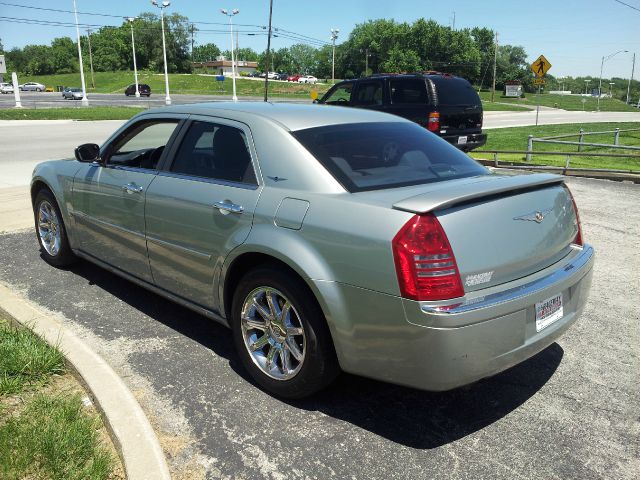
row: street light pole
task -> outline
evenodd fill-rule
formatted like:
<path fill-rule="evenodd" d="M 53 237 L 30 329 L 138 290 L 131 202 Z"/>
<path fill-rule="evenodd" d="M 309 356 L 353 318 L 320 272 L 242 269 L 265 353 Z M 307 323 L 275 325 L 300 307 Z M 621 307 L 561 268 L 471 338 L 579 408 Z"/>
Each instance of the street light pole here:
<path fill-rule="evenodd" d="M 333 29 L 332 27 L 331 32 L 331 38 L 333 46 L 332 51 L 332 85 L 335 84 L 335 42 L 338 37 L 339 31 L 339 29 Z"/>
<path fill-rule="evenodd" d="M 134 35 L 133 24 L 137 17 L 127 17 L 128 22 L 130 23 L 131 31 L 132 46 L 133 56 L 134 75 L 135 87 L 135 94 L 136 98 L 140 98 L 137 70 Z"/>
<path fill-rule="evenodd" d="M 81 102 L 83 106 L 88 106 L 89 102 L 86 93 L 86 88 L 83 67 L 83 63 L 79 28 L 77 10 L 76 4 L 76 0 L 73 0 L 73 4 L 74 10 L 75 20 L 77 35 L 77 39 L 79 60 L 79 64 L 81 79 L 82 94 L 83 94 Z"/>
<path fill-rule="evenodd" d="M 236 80 L 235 61 L 234 50 L 233 29 L 232 18 L 239 13 L 239 9 L 234 9 L 230 11 L 226 9 L 220 9 L 221 13 L 228 16 L 229 18 L 230 29 L 231 45 L 232 80 L 233 90 L 232 100 L 237 103 L 236 86 Z"/>
<path fill-rule="evenodd" d="M 604 62 L 610 59 L 619 53 L 624 53 L 629 52 L 626 50 L 620 50 L 618 51 L 613 53 L 609 55 L 605 56 L 602 57 L 600 75 L 598 92 L 597 109 L 598 113 L 600 110 L 600 102 L 601 92 L 602 82 L 603 68 Z"/>
<path fill-rule="evenodd" d="M 161 25 L 162 31 L 163 53 L 164 66 L 165 84 L 166 95 L 165 100 L 165 105 L 171 105 L 171 101 L 169 89 L 168 70 L 166 52 L 165 32 L 164 25 L 164 9 L 170 5 L 170 1 L 166 0 L 159 4 L 157 0 L 151 0 L 151 4 L 159 8 L 161 12 Z"/>
<path fill-rule="evenodd" d="M 631 76 L 628 83 L 627 94 L 626 99 L 626 103 L 629 104 L 630 98 L 630 86 L 633 79 L 635 67 L 635 53 L 634 51 L 633 56 L 632 67 Z"/>

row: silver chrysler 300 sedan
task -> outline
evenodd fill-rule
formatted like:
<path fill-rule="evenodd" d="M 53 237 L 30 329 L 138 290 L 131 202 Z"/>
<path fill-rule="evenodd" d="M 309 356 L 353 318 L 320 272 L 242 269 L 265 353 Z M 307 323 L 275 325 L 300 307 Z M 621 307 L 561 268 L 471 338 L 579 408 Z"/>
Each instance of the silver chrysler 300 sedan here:
<path fill-rule="evenodd" d="M 76 160 L 44 162 L 35 168 L 31 187 L 37 236 L 46 262 L 62 267 L 81 257 L 230 327 L 240 359 L 257 383 L 274 394 L 292 399 L 308 395 L 328 384 L 340 370 L 389 382 L 430 390 L 452 389 L 509 368 L 550 345 L 577 319 L 585 304 L 591 281 L 594 251 L 583 239 L 576 205 L 561 176 L 547 175 L 495 175 L 443 140 L 409 120 L 377 112 L 326 106 L 258 103 L 209 103 L 150 110 L 131 119 L 102 145 L 86 144 L 76 148 Z"/>

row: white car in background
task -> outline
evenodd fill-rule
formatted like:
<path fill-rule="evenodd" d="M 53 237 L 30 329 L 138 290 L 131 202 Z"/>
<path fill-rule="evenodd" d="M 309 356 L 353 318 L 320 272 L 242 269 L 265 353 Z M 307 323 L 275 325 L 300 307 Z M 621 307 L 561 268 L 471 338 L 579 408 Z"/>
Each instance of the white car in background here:
<path fill-rule="evenodd" d="M 315 84 L 319 81 L 318 80 L 315 76 L 309 75 L 304 75 L 306 76 L 302 76 L 298 79 L 298 83 L 306 83 Z"/>
<path fill-rule="evenodd" d="M 5 94 L 14 93 L 14 89 L 12 84 L 10 83 L 0 83 L 0 93 Z"/>
<path fill-rule="evenodd" d="M 18 86 L 21 91 L 32 91 L 41 92 L 45 91 L 45 85 L 35 82 L 28 82 L 26 83 Z"/>

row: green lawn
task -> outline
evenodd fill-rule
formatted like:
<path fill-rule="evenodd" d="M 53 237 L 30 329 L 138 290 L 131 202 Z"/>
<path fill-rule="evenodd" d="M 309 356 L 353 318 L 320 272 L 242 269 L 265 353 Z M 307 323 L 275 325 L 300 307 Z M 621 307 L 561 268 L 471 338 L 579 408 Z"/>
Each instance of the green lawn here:
<path fill-rule="evenodd" d="M 500 103 L 483 100 L 482 102 L 483 110 L 486 111 L 528 111 L 532 109 L 526 107 L 513 104 Z"/>
<path fill-rule="evenodd" d="M 527 150 L 528 135 L 532 135 L 537 138 L 578 132 L 581 127 L 586 132 L 611 131 L 618 127 L 622 130 L 640 128 L 640 123 L 588 123 L 584 124 L 571 124 L 519 127 L 495 129 L 488 130 L 488 143 L 480 150 Z M 630 154 L 638 155 L 634 158 L 578 157 L 572 157 L 570 165 L 574 167 L 640 170 L 640 151 L 625 151 L 594 147 L 584 147 L 582 152 Z M 565 166 L 565 156 L 533 155 L 534 164 Z M 534 151 L 558 151 L 577 152 L 577 146 L 571 145 L 546 144 L 534 143 Z M 620 145 L 635 146 L 640 146 L 640 130 L 632 132 L 624 132 L 620 134 Z M 584 142 L 613 144 L 613 134 L 603 134 L 585 136 Z M 499 160 L 521 162 L 525 160 L 524 155 L 516 154 L 499 154 Z M 472 152 L 472 157 L 488 159 L 492 158 L 491 154 L 485 154 Z M 567 141 L 578 141 L 577 137 L 559 139 Z"/>
<path fill-rule="evenodd" d="M 553 107 L 568 110 L 578 110 L 595 111 L 597 108 L 597 98 L 593 97 L 569 96 L 546 94 L 539 94 L 539 101 L 541 106 Z M 633 111 L 638 112 L 639 110 L 617 99 L 601 98 L 600 103 L 600 111 Z M 527 105 L 535 107 L 538 101 L 535 93 L 527 93 L 525 98 L 521 99 L 509 97 L 501 97 L 500 92 L 496 92 L 494 102 L 512 103 L 516 105 Z M 480 92 L 481 99 L 485 102 L 490 102 L 491 92 Z M 583 105 L 582 99 L 586 100 Z"/>
<path fill-rule="evenodd" d="M 0 109 L 0 120 L 57 120 L 62 119 L 85 120 L 125 120 L 145 109 L 137 107 L 84 107 L 78 106 L 74 108 L 48 108 L 30 109 L 26 108 L 20 109 Z"/>
<path fill-rule="evenodd" d="M 195 74 L 169 74 L 170 93 L 181 94 L 197 94 L 232 95 L 232 79 L 226 78 L 224 82 L 218 82 L 214 76 Z M 125 88 L 134 82 L 133 72 L 125 71 L 121 72 L 95 72 L 95 79 L 96 89 L 91 88 L 90 76 L 85 76 L 88 93 L 124 93 Z M 310 98 L 311 90 L 315 89 L 321 95 L 328 90 L 329 84 L 310 85 L 291 82 L 269 81 L 269 96 L 286 96 L 296 98 Z M 20 82 L 35 81 L 42 83 L 49 87 L 61 86 L 70 87 L 80 87 L 80 74 L 61 74 L 45 76 L 23 76 L 19 78 Z M 256 96 L 260 97 L 264 95 L 264 80 L 257 80 L 240 78 L 236 80 L 237 96 Z M 148 72 L 139 72 L 138 81 L 150 85 L 153 95 L 165 95 L 164 75 Z"/>
<path fill-rule="evenodd" d="M 59 350 L 50 346 L 27 328 L 11 326 L 2 316 L 0 311 L 0 478 L 8 480 L 37 479 L 66 480 L 110 480 L 116 478 L 116 462 L 100 438 L 103 427 L 99 416 L 95 411 L 89 412 L 82 402 L 80 394 L 81 390 L 70 374 L 65 372 L 64 358 Z M 73 384 L 74 391 L 66 390 Z"/>

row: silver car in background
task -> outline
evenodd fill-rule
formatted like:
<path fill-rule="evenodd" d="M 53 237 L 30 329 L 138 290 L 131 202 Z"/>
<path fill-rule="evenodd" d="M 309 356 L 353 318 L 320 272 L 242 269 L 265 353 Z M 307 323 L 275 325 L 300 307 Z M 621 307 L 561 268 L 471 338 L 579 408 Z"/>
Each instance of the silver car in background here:
<path fill-rule="evenodd" d="M 82 100 L 83 96 L 83 93 L 81 88 L 65 88 L 62 93 L 62 97 L 65 99 L 78 100 Z"/>
<path fill-rule="evenodd" d="M 22 91 L 29 91 L 44 92 L 46 88 L 45 85 L 35 82 L 28 82 L 21 85 L 19 85 L 19 90 Z"/>
<path fill-rule="evenodd" d="M 7 94 L 14 93 L 14 88 L 12 83 L 0 83 L 0 93 L 3 94 Z"/>
<path fill-rule="evenodd" d="M 143 112 L 126 123 L 102 145 L 86 144 L 76 148 L 76 160 L 52 161 L 36 166 L 31 186 L 37 236 L 45 261 L 63 267 L 81 257 L 230 327 L 240 359 L 257 383 L 273 394 L 293 399 L 309 395 L 329 384 L 340 370 L 385 381 L 430 390 L 447 390 L 479 380 L 513 366 L 552 344 L 578 317 L 584 308 L 591 281 L 594 251 L 583 239 L 576 205 L 562 177 L 544 174 L 509 176 L 492 173 L 449 144 L 411 121 L 379 112 L 323 106 L 239 102 L 175 106 Z"/>

